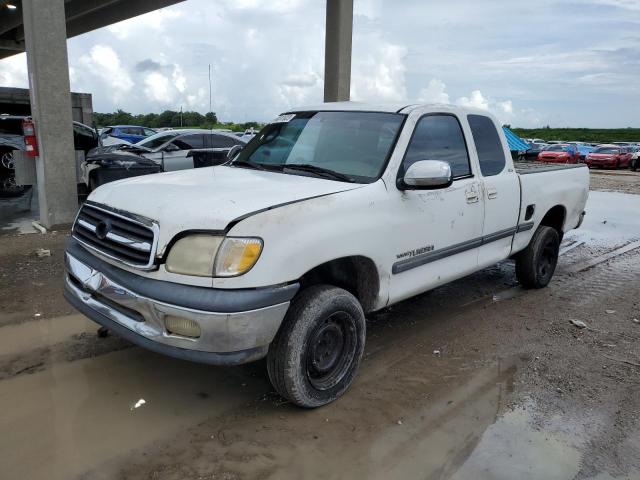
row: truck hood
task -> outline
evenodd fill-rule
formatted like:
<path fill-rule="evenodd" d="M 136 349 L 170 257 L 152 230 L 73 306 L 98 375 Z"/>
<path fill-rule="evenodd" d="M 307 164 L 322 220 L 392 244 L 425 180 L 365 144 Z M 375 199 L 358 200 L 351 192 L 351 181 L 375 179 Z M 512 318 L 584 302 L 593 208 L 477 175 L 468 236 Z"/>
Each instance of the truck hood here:
<path fill-rule="evenodd" d="M 120 210 L 139 215 L 158 222 L 160 229 L 159 247 L 158 252 L 162 253 L 167 244 L 176 234 L 188 230 L 225 230 L 232 221 L 256 212 L 311 198 L 359 188 L 365 185 L 328 180 L 319 178 L 223 166 L 217 166 L 136 177 L 106 184 L 92 192 L 88 200 Z"/>

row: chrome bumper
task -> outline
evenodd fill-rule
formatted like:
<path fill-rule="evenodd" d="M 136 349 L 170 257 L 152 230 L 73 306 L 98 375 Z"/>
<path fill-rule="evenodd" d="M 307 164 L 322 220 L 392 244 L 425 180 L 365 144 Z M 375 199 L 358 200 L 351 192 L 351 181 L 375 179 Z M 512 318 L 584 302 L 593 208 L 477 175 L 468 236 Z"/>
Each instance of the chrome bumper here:
<path fill-rule="evenodd" d="M 116 283 L 99 271 L 82 262 L 67 252 L 65 256 L 66 273 L 65 278 L 65 296 L 77 308 L 95 321 L 107 327 L 123 326 L 126 330 L 121 330 L 122 336 L 140 345 L 169 355 L 207 363 L 242 363 L 255 360 L 265 355 L 269 344 L 273 339 L 288 309 L 288 302 L 253 310 L 229 313 L 220 313 L 196 310 L 166 303 L 142 296 Z M 197 323 L 202 331 L 198 339 L 175 335 L 166 331 L 164 319 L 167 314 L 187 318 Z M 229 355 L 247 351 L 247 355 L 234 355 L 242 360 L 222 361 L 216 357 L 206 358 L 207 353 Z M 183 354 L 182 350 L 202 353 L 198 356 Z M 173 350 L 151 347 L 148 341 Z"/>

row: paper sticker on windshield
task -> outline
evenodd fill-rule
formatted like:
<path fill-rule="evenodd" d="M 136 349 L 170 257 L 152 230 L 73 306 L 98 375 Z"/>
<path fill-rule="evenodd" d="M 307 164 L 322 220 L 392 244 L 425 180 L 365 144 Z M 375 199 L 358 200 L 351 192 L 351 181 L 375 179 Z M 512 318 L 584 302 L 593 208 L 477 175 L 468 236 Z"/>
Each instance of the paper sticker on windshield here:
<path fill-rule="evenodd" d="M 296 114 L 284 114 L 279 116 L 271 122 L 270 121 L 271 124 L 280 123 L 287 123 L 294 118 Z"/>

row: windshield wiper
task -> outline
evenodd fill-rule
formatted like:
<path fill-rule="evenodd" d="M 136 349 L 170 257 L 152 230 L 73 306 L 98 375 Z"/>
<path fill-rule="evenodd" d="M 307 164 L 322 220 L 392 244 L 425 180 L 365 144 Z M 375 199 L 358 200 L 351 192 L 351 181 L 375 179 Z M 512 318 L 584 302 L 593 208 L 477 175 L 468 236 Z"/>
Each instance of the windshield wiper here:
<path fill-rule="evenodd" d="M 285 164 L 283 170 L 297 170 L 305 172 L 313 173 L 326 178 L 331 178 L 337 180 L 352 183 L 356 181 L 349 176 L 335 171 L 314 165 L 310 164 Z"/>
<path fill-rule="evenodd" d="M 248 168 L 258 170 L 267 171 L 268 169 L 263 166 L 263 165 L 249 161 L 245 160 L 237 160 L 230 163 L 230 166 L 235 166 Z"/>

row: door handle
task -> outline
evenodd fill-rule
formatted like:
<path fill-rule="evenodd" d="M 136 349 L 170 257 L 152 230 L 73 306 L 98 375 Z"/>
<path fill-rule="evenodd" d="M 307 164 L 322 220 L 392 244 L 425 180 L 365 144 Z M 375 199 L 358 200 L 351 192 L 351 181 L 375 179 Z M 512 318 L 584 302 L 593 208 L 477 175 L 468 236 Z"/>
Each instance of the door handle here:
<path fill-rule="evenodd" d="M 493 199 L 497 198 L 498 194 L 498 192 L 496 188 L 488 188 L 487 191 L 487 195 L 488 199 Z"/>
<path fill-rule="evenodd" d="M 466 194 L 466 199 L 467 203 L 471 204 L 472 203 L 477 203 L 479 200 L 479 196 L 477 192 L 475 191 L 467 191 Z"/>

